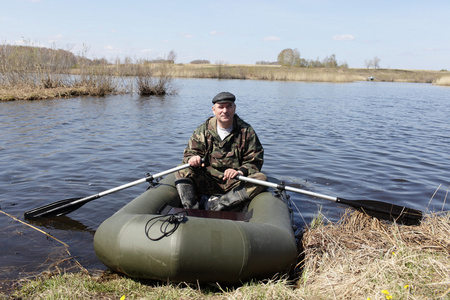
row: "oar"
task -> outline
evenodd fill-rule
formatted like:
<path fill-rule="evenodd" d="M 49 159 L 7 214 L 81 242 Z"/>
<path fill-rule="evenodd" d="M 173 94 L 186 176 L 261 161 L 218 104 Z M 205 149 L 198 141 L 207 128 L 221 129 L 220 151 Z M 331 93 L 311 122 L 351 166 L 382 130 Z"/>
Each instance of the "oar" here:
<path fill-rule="evenodd" d="M 235 178 L 242 181 L 243 181 L 274 188 L 276 189 L 289 191 L 299 193 L 340 203 L 350 206 L 371 216 L 381 219 L 388 220 L 407 225 L 419 225 L 423 215 L 421 211 L 380 201 L 370 200 L 350 200 L 338 197 L 334 197 L 296 188 L 279 184 L 272 183 L 239 175 Z"/>
<path fill-rule="evenodd" d="M 48 204 L 44 206 L 33 209 L 29 211 L 25 212 L 24 217 L 27 219 L 34 219 L 41 218 L 58 216 L 67 214 L 77 209 L 86 203 L 112 193 L 146 182 L 150 182 L 154 179 L 156 179 L 177 171 L 190 167 L 188 163 L 174 168 L 128 183 L 84 198 L 73 198 L 61 200 L 53 203 Z"/>

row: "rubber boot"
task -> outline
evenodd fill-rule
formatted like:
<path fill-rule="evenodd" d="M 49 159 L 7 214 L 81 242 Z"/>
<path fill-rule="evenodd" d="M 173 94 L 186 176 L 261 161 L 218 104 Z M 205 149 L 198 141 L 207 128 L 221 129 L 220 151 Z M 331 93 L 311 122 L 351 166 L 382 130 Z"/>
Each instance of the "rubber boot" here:
<path fill-rule="evenodd" d="M 219 197 L 217 200 L 209 201 L 208 205 L 208 209 L 211 210 L 217 211 L 224 210 L 229 210 L 240 205 L 241 204 L 250 200 L 250 198 L 245 188 L 238 188 L 232 190 L 225 194 Z"/>
<path fill-rule="evenodd" d="M 197 196 L 193 182 L 189 179 L 188 178 L 184 178 L 182 179 L 176 180 L 175 183 L 178 193 L 180 197 L 183 208 L 188 209 L 197 209 L 199 208 L 199 204 L 197 200 Z"/>

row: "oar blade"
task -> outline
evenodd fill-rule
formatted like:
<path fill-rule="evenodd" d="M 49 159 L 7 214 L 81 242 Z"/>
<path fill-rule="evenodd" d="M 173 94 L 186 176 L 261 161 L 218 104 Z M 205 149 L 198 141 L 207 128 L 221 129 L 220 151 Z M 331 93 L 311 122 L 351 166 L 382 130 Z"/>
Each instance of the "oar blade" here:
<path fill-rule="evenodd" d="M 62 200 L 40 207 L 31 210 L 24 213 L 24 217 L 27 219 L 36 219 L 41 218 L 58 216 L 67 214 L 79 208 L 88 202 L 99 198 L 104 196 L 142 183 L 149 182 L 153 180 L 186 168 L 190 167 L 190 164 L 185 164 L 162 172 L 157 174 L 148 176 L 120 186 L 104 191 L 100 193 L 83 198 L 73 198 Z"/>
<path fill-rule="evenodd" d="M 74 202 L 83 198 L 71 198 L 62 200 L 30 210 L 24 213 L 25 219 L 36 219 L 40 218 L 53 217 L 67 214 L 77 209 L 87 202 L 82 202 L 74 203 Z"/>
<path fill-rule="evenodd" d="M 393 204 L 379 201 L 369 200 L 350 200 L 341 198 L 337 198 L 336 202 L 348 205 L 373 217 L 386 220 L 393 221 L 400 224 L 407 225 L 420 225 L 423 215 L 422 211 Z"/>

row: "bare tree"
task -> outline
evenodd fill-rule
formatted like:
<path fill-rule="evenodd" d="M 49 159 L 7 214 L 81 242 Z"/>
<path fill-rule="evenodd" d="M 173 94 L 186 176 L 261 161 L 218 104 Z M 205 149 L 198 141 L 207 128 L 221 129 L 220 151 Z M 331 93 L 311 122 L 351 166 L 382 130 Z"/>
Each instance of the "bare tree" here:
<path fill-rule="evenodd" d="M 379 64 L 380 60 L 379 58 L 375 56 L 373 59 L 373 64 L 375 69 L 376 67 L 376 69 L 380 68 Z"/>
<path fill-rule="evenodd" d="M 336 59 L 335 54 L 332 54 L 329 58 L 328 56 L 324 58 L 323 63 L 324 67 L 329 68 L 337 68 L 338 66 L 337 60 Z"/>
<path fill-rule="evenodd" d="M 172 61 L 172 63 L 175 63 L 177 56 L 177 55 L 174 50 L 171 50 L 168 55 L 167 57 L 167 61 Z"/>
<path fill-rule="evenodd" d="M 379 58 L 375 56 L 373 59 L 367 60 L 365 62 L 366 67 L 369 68 L 373 68 L 377 69 L 380 68 L 379 64 L 380 60 Z"/>

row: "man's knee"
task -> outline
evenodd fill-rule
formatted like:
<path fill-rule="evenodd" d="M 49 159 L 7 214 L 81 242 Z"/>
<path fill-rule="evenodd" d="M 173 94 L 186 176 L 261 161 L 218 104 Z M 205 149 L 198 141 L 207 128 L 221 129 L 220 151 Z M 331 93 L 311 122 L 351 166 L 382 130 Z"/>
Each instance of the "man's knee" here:
<path fill-rule="evenodd" d="M 267 181 L 267 177 L 264 173 L 258 172 L 260 173 L 255 173 L 247 177 L 252 178 L 259 180 L 266 181 Z"/>

